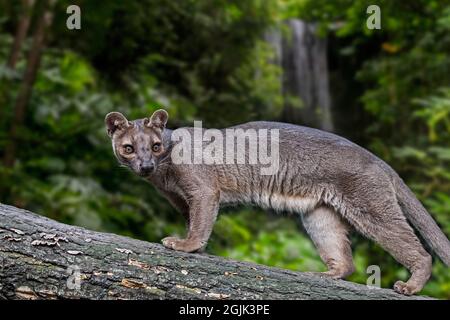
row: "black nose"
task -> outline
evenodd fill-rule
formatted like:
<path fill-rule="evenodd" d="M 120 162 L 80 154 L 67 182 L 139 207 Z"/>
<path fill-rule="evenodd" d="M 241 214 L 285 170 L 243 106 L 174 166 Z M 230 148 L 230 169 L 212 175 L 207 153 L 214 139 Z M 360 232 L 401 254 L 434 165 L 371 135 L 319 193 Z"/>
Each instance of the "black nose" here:
<path fill-rule="evenodd" d="M 144 165 L 146 166 L 141 166 L 141 171 L 151 171 L 153 169 L 153 165 Z"/>
<path fill-rule="evenodd" d="M 142 174 L 147 174 L 152 172 L 154 168 L 155 167 L 151 164 L 142 164 L 144 165 L 140 165 L 140 170 Z"/>

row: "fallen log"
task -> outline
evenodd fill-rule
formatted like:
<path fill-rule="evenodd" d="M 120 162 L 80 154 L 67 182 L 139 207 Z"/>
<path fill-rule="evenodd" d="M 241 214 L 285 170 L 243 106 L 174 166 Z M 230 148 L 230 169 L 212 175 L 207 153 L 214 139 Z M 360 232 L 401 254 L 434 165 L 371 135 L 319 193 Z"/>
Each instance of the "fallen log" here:
<path fill-rule="evenodd" d="M 169 250 L 160 245 L 113 234 L 96 232 L 79 227 L 63 224 L 28 211 L 0 204 L 0 299 L 263 299 L 425 299 L 426 297 L 406 297 L 388 289 L 371 288 L 367 286 L 346 281 L 325 278 L 309 273 L 296 272 L 204 254 L 190 254 Z"/>

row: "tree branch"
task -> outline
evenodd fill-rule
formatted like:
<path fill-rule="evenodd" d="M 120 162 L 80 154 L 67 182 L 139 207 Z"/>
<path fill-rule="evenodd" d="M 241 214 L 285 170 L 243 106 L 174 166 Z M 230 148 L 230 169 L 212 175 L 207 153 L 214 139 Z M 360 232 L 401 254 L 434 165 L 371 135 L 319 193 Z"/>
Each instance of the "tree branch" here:
<path fill-rule="evenodd" d="M 16 147 L 18 140 L 18 133 L 19 129 L 23 124 L 25 120 L 26 108 L 31 96 L 32 90 L 41 60 L 41 53 L 44 47 L 46 34 L 53 20 L 53 14 L 52 10 L 56 0 L 44 0 L 43 7 L 43 11 L 37 23 L 36 29 L 33 36 L 33 41 L 27 60 L 27 64 L 21 85 L 14 106 L 14 117 L 12 121 L 8 138 L 8 142 L 5 148 L 3 163 L 7 167 L 12 167 L 16 157 Z"/>
<path fill-rule="evenodd" d="M 8 68 L 14 69 L 18 60 L 20 54 L 20 50 L 25 39 L 30 23 L 33 8 L 35 0 L 22 0 L 22 12 L 19 21 L 10 55 L 7 64 Z"/>
<path fill-rule="evenodd" d="M 94 299 L 292 299 L 421 299 L 425 297 L 407 297 L 400 295 L 389 289 L 371 289 L 363 285 L 340 280 L 332 280 L 307 273 L 295 272 L 249 263 L 240 262 L 204 254 L 187 254 L 166 249 L 159 245 L 112 234 L 95 232 L 78 227 L 63 224 L 24 210 L 0 204 L 0 299 L 52 299 L 71 298 Z"/>

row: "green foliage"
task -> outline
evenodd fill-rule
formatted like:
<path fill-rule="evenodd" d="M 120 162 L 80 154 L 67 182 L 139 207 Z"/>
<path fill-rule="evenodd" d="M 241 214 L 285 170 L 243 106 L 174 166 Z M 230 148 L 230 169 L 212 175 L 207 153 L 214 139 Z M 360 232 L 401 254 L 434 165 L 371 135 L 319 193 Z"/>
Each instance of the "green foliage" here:
<path fill-rule="evenodd" d="M 337 36 L 346 40 L 347 46 L 340 53 L 365 57 L 359 69 L 355 70 L 356 78 L 364 87 L 362 94 L 358 97 L 362 108 L 370 117 L 366 131 L 368 147 L 394 167 L 413 189 L 448 236 L 449 232 L 450 203 L 448 195 L 450 191 L 449 157 L 450 147 L 450 109 L 449 105 L 450 61 L 448 54 L 450 47 L 450 3 L 446 1 L 416 1 L 412 2 L 386 1 L 308 1 L 302 5 L 304 17 L 320 21 L 325 29 L 338 22 Z M 434 276 L 423 293 L 449 299 L 449 278 L 444 266 L 438 262 L 434 266 Z M 365 26 L 365 9 L 370 4 L 376 4 L 381 7 L 382 30 L 368 30 Z M 392 261 L 382 265 L 382 283 L 389 286 L 398 276 L 395 271 L 399 268 Z M 376 259 L 368 259 L 374 264 L 382 260 L 377 254 Z M 364 282 L 364 277 L 353 276 L 353 280 Z M 367 252 L 373 252 L 373 248 L 367 248 Z"/>
<path fill-rule="evenodd" d="M 330 53 L 331 67 L 347 74 L 345 81 L 330 82 L 331 88 L 349 87 L 334 104 L 336 120 L 341 111 L 356 114 L 343 121 L 353 130 L 363 128 L 361 143 L 392 165 L 413 189 L 445 232 L 450 235 L 450 10 L 450 1 L 286 0 L 206 1 L 137 0 L 127 1 L 113 0 L 104 2 L 63 0 L 56 3 L 55 16 L 28 106 L 25 125 L 20 128 L 17 160 L 13 168 L 0 167 L 0 201 L 27 208 L 63 222 L 154 241 L 170 234 L 184 235 L 184 223 L 167 202 L 147 184 L 116 164 L 103 123 L 104 115 L 114 109 L 123 112 L 131 118 L 147 116 L 161 106 L 169 110 L 171 126 L 190 125 L 193 118 L 205 120 L 207 126 L 224 126 L 257 119 L 277 119 L 285 98 L 302 107 L 294 97 L 283 97 L 280 84 L 281 70 L 271 63 L 274 53 L 262 39 L 264 31 L 288 18 L 301 18 L 318 22 L 322 36 L 331 36 Z M 208 250 L 212 253 L 295 270 L 324 271 L 324 266 L 307 236 L 298 230 L 293 218 L 269 216 L 259 210 L 244 208 L 222 215 L 217 222 Z M 0 156 L 3 156 L 13 115 L 12 108 L 22 80 L 31 38 L 26 39 L 16 70 L 5 68 L 20 10 L 20 2 L 0 0 Z M 391 286 L 396 279 L 407 279 L 408 274 L 383 249 L 359 237 L 353 237 L 356 271 L 349 280 L 365 283 L 367 279 L 366 268 L 374 263 L 381 267 L 383 286 Z M 433 277 L 422 293 L 450 300 L 450 276 L 446 267 L 437 261 L 433 268 Z M 77 2 L 82 8 L 82 30 L 70 31 L 65 26 L 66 6 Z M 366 7 L 374 3 L 381 7 L 382 30 L 367 30 L 366 25 Z"/>
<path fill-rule="evenodd" d="M 218 220 L 211 240 L 210 249 L 213 253 L 230 257 L 235 259 L 248 261 L 295 270 L 306 270 L 325 271 L 325 268 L 312 244 L 307 237 L 299 231 L 292 217 L 288 218 L 284 217 L 267 216 L 266 212 L 242 211 L 235 215 L 222 215 Z"/>

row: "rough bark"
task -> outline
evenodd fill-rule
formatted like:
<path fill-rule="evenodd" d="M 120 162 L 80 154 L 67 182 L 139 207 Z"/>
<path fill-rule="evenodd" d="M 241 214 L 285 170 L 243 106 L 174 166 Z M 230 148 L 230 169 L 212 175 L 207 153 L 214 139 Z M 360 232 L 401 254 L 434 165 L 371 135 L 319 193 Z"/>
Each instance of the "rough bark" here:
<path fill-rule="evenodd" d="M 59 299 L 66 298 L 89 299 L 347 299 L 424 299 L 424 297 L 408 297 L 400 295 L 389 289 L 377 289 L 341 280 L 332 280 L 308 273 L 295 272 L 251 263 L 241 262 L 205 254 L 187 254 L 166 249 L 159 245 L 112 234 L 95 232 L 78 227 L 63 224 L 22 209 L 0 204 L 0 298 L 9 299 Z"/>

